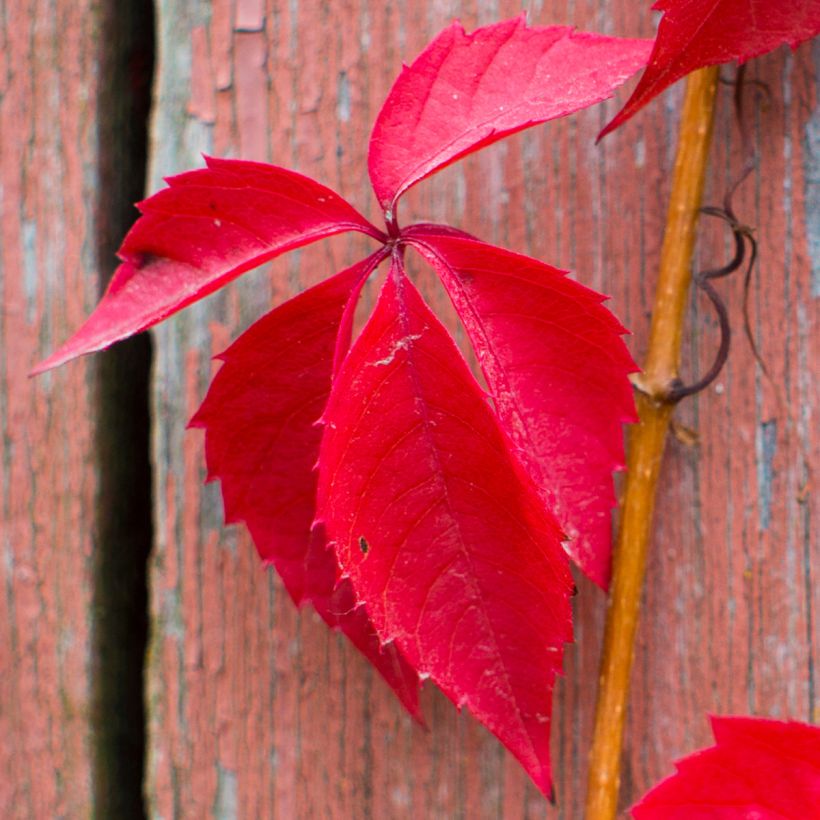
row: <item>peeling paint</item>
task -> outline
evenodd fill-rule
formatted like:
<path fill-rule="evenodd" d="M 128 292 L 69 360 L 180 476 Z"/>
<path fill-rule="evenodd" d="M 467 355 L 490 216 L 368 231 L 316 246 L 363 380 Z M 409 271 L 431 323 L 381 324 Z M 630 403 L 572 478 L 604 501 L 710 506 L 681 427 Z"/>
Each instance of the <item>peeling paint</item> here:
<path fill-rule="evenodd" d="M 46 379 L 30 380 L 27 373 L 57 334 L 64 338 L 96 295 L 97 242 L 93 232 L 100 155 L 96 141 L 99 92 L 98 14 L 87 0 L 51 3 L 47 14 L 32 0 L 21 0 L 5 8 L 0 24 L 3 76 L 0 97 L 0 191 L 0 486 L 0 565 L 6 570 L 0 589 L 0 765 L 0 806 L 4 817 L 86 817 L 92 813 L 89 716 L 91 703 L 89 646 L 92 615 L 89 572 L 96 475 L 93 468 L 92 436 L 95 414 L 89 367 L 80 361 Z M 96 169 L 89 186 L 88 167 Z"/>
<path fill-rule="evenodd" d="M 763 422 L 758 426 L 756 438 L 756 454 L 759 508 L 759 527 L 764 531 L 769 528 L 771 521 L 773 494 L 774 466 L 777 438 L 777 420 Z"/>
<path fill-rule="evenodd" d="M 236 0 L 235 29 L 238 32 L 257 32 L 263 30 L 264 26 L 264 0 Z"/>
<path fill-rule="evenodd" d="M 37 254 L 36 250 L 37 242 L 37 224 L 35 220 L 25 219 L 22 222 L 21 238 L 23 252 L 22 259 L 23 289 L 26 304 L 25 319 L 27 324 L 32 324 L 35 320 L 37 305 L 38 277 Z"/>
<path fill-rule="evenodd" d="M 811 293 L 814 298 L 820 298 L 820 92 L 818 92 L 818 101 L 804 127 L 803 148 L 805 166 L 804 187 L 806 222 L 806 235 L 810 258 L 811 274 Z M 814 52 L 817 69 L 817 76 L 820 76 L 820 48 L 815 48 Z"/>
<path fill-rule="evenodd" d="M 213 815 L 216 820 L 234 820 L 238 815 L 237 778 L 237 774 L 217 763 L 217 789 Z"/>
<path fill-rule="evenodd" d="M 338 78 L 337 93 L 337 116 L 340 121 L 345 123 L 349 122 L 351 114 L 351 100 L 350 85 L 346 71 L 341 71 Z"/>
<path fill-rule="evenodd" d="M 215 343 L 212 322 L 231 338 L 264 310 L 350 263 L 343 240 L 313 245 L 274 263 L 262 278 L 235 284 L 155 331 L 159 347 L 156 382 L 157 519 L 162 526 L 152 599 L 155 639 L 150 672 L 152 768 L 147 788 L 156 815 L 230 816 L 233 801 L 240 816 L 311 817 L 331 809 L 338 817 L 450 816 L 541 817 L 547 810 L 509 757 L 469 717 L 459 717 L 439 692 L 424 693 L 435 730 L 427 736 L 409 722 L 377 679 L 346 644 L 328 633 L 313 611 L 296 612 L 278 582 L 263 568 L 240 526 L 212 541 L 220 506 L 213 489 L 200 489 L 200 439 L 181 463 L 182 430 L 203 392 L 184 389 L 184 351 L 198 347 L 204 359 Z M 646 600 L 642 650 L 636 659 L 633 730 L 648 739 L 628 752 L 624 801 L 663 774 L 671 756 L 696 746 L 706 708 L 746 709 L 745 669 L 754 667 L 755 709 L 789 703 L 804 714 L 808 640 L 788 642 L 789 635 L 816 635 L 808 619 L 817 589 L 762 570 L 786 531 L 796 436 L 758 429 L 759 421 L 773 417 L 768 385 L 759 386 L 751 356 L 740 342 L 719 384 L 698 399 L 701 448 L 684 458 L 671 447 Z M 366 177 L 367 134 L 402 61 L 410 61 L 434 32 L 458 15 L 469 29 L 507 7 L 449 2 L 395 4 L 282 2 L 268 5 L 260 34 L 236 33 L 239 19 L 261 3 L 213 0 L 208 21 L 180 1 L 163 7 L 164 64 L 154 128 L 155 178 L 199 164 L 198 150 L 210 134 L 217 153 L 269 159 L 320 179 L 375 212 Z M 591 148 L 604 108 L 514 138 L 506 152 L 481 152 L 407 193 L 401 221 L 447 221 L 488 239 L 495 224 L 518 251 L 523 214 L 529 213 L 529 252 L 549 262 L 577 268 L 577 278 L 588 285 L 594 273 L 634 331 L 633 349 L 641 352 L 662 231 L 682 88 L 678 86 L 627 131 Z M 760 311 L 757 338 L 775 366 L 786 345 L 790 357 L 777 379 L 793 387 L 807 451 L 816 445 L 816 391 L 810 377 L 810 335 L 815 329 L 802 201 L 806 189 L 814 260 L 820 259 L 819 122 L 805 126 L 815 102 L 815 81 L 803 49 L 790 67 L 791 101 L 786 111 L 775 106 L 752 136 L 764 150 L 756 180 L 737 194 L 767 248 L 767 310 Z M 578 642 L 567 655 L 567 675 L 559 683 L 554 721 L 556 778 L 562 818 L 582 816 L 584 736 L 573 716 L 589 708 L 598 663 L 596 642 L 579 638 L 600 635 L 604 601 L 583 581 L 575 606 Z M 622 0 L 606 6 L 574 3 L 574 19 L 554 20 L 554 3 L 530 16 L 533 24 L 565 22 L 630 36 L 650 36 L 656 24 Z M 185 56 L 193 26 L 208 28 L 216 123 L 212 127 L 183 113 L 190 91 Z M 720 198 L 737 156 L 731 105 L 719 108 L 710 188 Z M 781 57 L 773 55 L 753 65 L 772 89 L 782 88 Z M 785 230 L 792 231 L 788 295 L 780 288 Z M 776 670 L 764 655 L 770 635 L 789 647 Z M 703 548 L 692 543 L 691 509 L 701 504 Z M 500 185 L 511 197 L 502 221 L 491 205 Z M 784 221 L 786 175 L 792 180 L 794 215 Z M 658 689 L 655 683 L 672 669 L 682 669 L 674 684 Z M 787 299 L 800 300 L 806 316 L 797 324 Z M 769 459 L 758 474 L 755 442 Z M 694 461 L 700 471 L 697 485 L 687 479 Z M 760 538 L 758 515 L 769 527 Z M 712 233 L 703 231 L 704 254 Z M 172 499 L 163 490 L 176 481 Z"/>

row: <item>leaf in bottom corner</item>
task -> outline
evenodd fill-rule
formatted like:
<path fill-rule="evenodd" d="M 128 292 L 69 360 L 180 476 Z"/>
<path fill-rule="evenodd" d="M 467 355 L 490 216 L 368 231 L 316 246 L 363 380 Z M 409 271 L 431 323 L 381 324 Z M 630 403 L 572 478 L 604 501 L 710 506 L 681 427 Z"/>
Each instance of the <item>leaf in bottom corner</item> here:
<path fill-rule="evenodd" d="M 677 772 L 651 789 L 630 811 L 637 820 L 806 820 L 820 817 L 820 727 L 797 722 L 745 717 L 711 717 L 716 744 L 675 762 Z"/>

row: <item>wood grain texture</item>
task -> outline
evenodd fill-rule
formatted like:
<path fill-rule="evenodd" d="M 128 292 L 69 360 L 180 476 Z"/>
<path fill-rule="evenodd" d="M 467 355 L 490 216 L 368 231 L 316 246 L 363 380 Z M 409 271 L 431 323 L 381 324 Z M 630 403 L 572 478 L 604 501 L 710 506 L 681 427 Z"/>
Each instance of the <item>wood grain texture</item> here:
<path fill-rule="evenodd" d="M 309 611 L 298 614 L 276 579 L 263 570 L 244 531 L 222 526 L 218 486 L 203 487 L 202 433 L 184 430 L 214 370 L 208 360 L 266 309 L 356 259 L 362 240 L 342 237 L 302 250 L 247 276 L 158 329 L 154 388 L 157 546 L 152 573 L 152 642 L 149 671 L 150 749 L 147 792 L 154 817 L 580 818 L 604 609 L 604 597 L 581 579 L 575 604 L 576 635 L 556 697 L 553 747 L 559 805 L 550 808 L 493 737 L 432 690 L 423 695 L 431 732 L 413 726 L 386 687 L 342 638 L 329 633 Z M 700 435 L 696 446 L 673 440 L 667 449 L 627 727 L 624 806 L 671 769 L 671 759 L 709 742 L 706 712 L 738 712 L 817 720 L 817 613 L 820 606 L 816 494 L 804 493 L 808 463 L 818 460 L 818 310 L 816 209 L 819 122 L 816 79 L 817 44 L 756 60 L 749 72 L 772 90 L 769 104 L 751 108 L 751 135 L 761 154 L 759 168 L 735 199 L 738 215 L 757 229 L 762 258 L 750 291 L 754 334 L 772 379 L 766 378 L 742 337 L 741 280 L 722 282 L 736 333 L 729 365 L 716 386 L 682 407 L 678 418 Z M 411 59 L 438 29 L 458 15 L 468 29 L 519 12 L 511 2 L 281 2 L 254 0 L 162 0 L 159 4 L 158 80 L 153 128 L 151 189 L 161 186 L 161 177 L 202 163 L 199 152 L 271 161 L 314 176 L 378 219 L 365 171 L 368 129 L 402 61 Z M 614 102 L 509 139 L 419 185 L 402 206 L 403 223 L 438 220 L 576 272 L 582 282 L 614 295 L 611 306 L 633 331 L 632 352 L 642 360 L 669 188 L 681 89 L 674 89 L 596 148 L 593 138 L 616 109 Z M 626 0 L 526 3 L 533 23 L 570 23 L 611 34 L 650 36 L 653 23 Z M 731 89 L 721 91 L 707 202 L 718 202 L 743 161 L 731 109 Z M 683 370 L 707 368 L 717 342 L 714 318 L 695 296 Z M 704 224 L 698 254 L 704 267 L 729 256 L 731 239 L 718 225 Z M 417 266 L 417 278 L 434 304 L 448 311 L 430 275 Z"/>
<path fill-rule="evenodd" d="M 96 480 L 92 457 L 94 420 L 92 370 L 83 362 L 35 380 L 27 379 L 28 370 L 79 324 L 97 297 L 95 214 L 97 180 L 97 25 L 91 2 L 24 0 L 3 5 L 0 17 L 0 423 L 3 433 L 0 443 L 0 545 L 4 579 L 0 599 L 0 813 L 6 818 L 88 817 L 92 803 L 89 718 L 90 698 L 91 560 Z"/>

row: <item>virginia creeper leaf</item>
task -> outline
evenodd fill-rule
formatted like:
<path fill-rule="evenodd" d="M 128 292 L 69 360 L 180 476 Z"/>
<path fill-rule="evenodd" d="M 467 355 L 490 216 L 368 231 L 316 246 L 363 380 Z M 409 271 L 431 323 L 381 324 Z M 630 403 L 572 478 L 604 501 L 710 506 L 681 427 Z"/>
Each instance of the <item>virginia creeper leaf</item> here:
<path fill-rule="evenodd" d="M 378 116 L 370 139 L 369 168 L 372 184 L 382 208 L 393 215 L 397 198 L 414 184 L 457 159 L 520 130 L 576 111 L 608 98 L 616 87 L 646 64 L 652 41 L 620 39 L 574 31 L 570 26 L 528 27 L 524 15 L 466 33 L 458 21 L 442 31 L 410 66 L 402 69 Z"/>
<path fill-rule="evenodd" d="M 570 578 L 557 524 L 545 511 L 526 473 L 518 464 L 490 406 L 455 345 L 405 275 L 396 256 L 373 313 L 336 377 L 325 415 L 317 498 L 318 516 L 360 603 L 364 604 L 383 642 L 394 642 L 423 677 L 430 676 L 459 707 L 465 706 L 513 752 L 542 791 L 550 792 L 549 741 L 551 691 L 561 666 L 563 644 L 571 639 Z"/>
<path fill-rule="evenodd" d="M 620 336 L 626 331 L 601 303 L 604 297 L 565 277 L 566 273 L 535 260 L 471 239 L 441 233 L 436 226 L 418 226 L 407 230 L 408 237 L 435 267 L 451 297 L 475 349 L 502 424 L 518 446 L 518 456 L 531 475 L 547 507 L 554 513 L 570 541 L 565 546 L 571 557 L 590 578 L 605 589 L 609 583 L 611 555 L 611 515 L 616 502 L 611 472 L 624 466 L 622 422 L 636 420 L 628 373 L 637 369 Z"/>
<path fill-rule="evenodd" d="M 256 322 L 219 357 L 223 363 L 190 426 L 205 428 L 205 446 L 209 480 L 220 479 L 226 522 L 245 522 L 262 559 L 275 567 L 296 604 L 311 602 L 325 621 L 345 633 L 382 674 L 411 713 L 420 719 L 417 674 L 393 645 L 383 649 L 364 608 L 355 608 L 349 580 L 336 584 L 339 566 L 320 529 L 310 529 L 315 515 L 316 471 L 322 431 L 316 424 L 328 400 L 337 336 L 349 334 L 349 328 L 339 328 L 348 305 L 354 304 L 361 284 L 380 259 L 378 254 L 287 301 Z"/>
<path fill-rule="evenodd" d="M 516 755 L 540 789 L 550 792 L 549 735 L 552 689 L 571 630 L 569 596 L 572 585 L 554 507 L 574 541 L 570 550 L 591 578 L 606 584 L 612 469 L 621 465 L 620 422 L 633 412 L 626 374 L 633 366 L 619 338 L 624 329 L 600 306 L 600 298 L 545 265 L 481 243 L 456 229 L 425 225 L 400 229 L 394 203 L 405 189 L 458 158 L 528 126 L 570 113 L 605 98 L 647 59 L 650 43 L 578 33 L 563 27 L 527 28 L 523 16 L 466 34 L 458 23 L 445 30 L 397 80 L 377 120 L 370 143 L 370 175 L 388 223 L 384 234 L 328 188 L 288 170 L 258 163 L 206 158 L 207 168 L 171 177 L 167 188 L 140 204 L 142 215 L 122 244 L 120 266 L 98 308 L 75 336 L 34 371 L 44 370 L 147 328 L 280 253 L 343 231 L 360 231 L 382 243 L 375 255 L 271 311 L 231 346 L 193 425 L 205 428 L 209 479 L 221 479 L 227 521 L 245 521 L 263 559 L 275 566 L 296 603 L 311 602 L 327 623 L 343 631 L 383 675 L 417 718 L 419 676 L 431 676 L 457 705 L 466 706 Z M 453 342 L 410 283 L 400 261 L 407 245 L 417 245 L 443 278 L 478 353 L 492 396 L 483 394 Z M 353 319 L 361 286 L 376 265 L 391 254 L 394 261 L 372 317 L 351 349 Z"/>
<path fill-rule="evenodd" d="M 207 167 L 167 178 L 168 187 L 139 204 L 142 214 L 126 237 L 118 253 L 122 261 L 97 308 L 73 337 L 32 371 L 38 373 L 61 364 L 77 356 L 105 348 L 116 341 L 146 329 L 188 305 L 208 295 L 236 277 L 286 251 L 341 232 L 356 230 L 382 239 L 382 234 L 334 192 L 311 179 L 282 168 L 255 162 L 206 158 Z"/>
<path fill-rule="evenodd" d="M 651 8 L 663 13 L 654 47 L 647 67 L 633 93 L 623 108 L 599 135 L 599 139 L 628 120 L 652 99 L 675 82 L 698 68 L 725 63 L 735 60 L 741 63 L 786 44 L 794 47 L 820 33 L 820 0 L 659 0 Z"/>
<path fill-rule="evenodd" d="M 716 744 L 675 762 L 677 772 L 650 790 L 631 810 L 632 816 L 638 820 L 739 820 L 746 818 L 757 820 L 803 820 L 820 817 L 820 727 L 800 723 L 745 717 L 711 717 Z"/>

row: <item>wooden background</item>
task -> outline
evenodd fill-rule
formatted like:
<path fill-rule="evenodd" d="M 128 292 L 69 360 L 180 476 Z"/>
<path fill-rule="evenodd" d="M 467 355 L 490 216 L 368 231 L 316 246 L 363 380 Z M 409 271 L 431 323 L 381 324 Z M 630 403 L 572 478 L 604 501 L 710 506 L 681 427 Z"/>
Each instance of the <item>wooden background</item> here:
<path fill-rule="evenodd" d="M 96 55 L 88 46 L 95 38 L 95 22 L 87 1 L 60 4 L 59 14 L 51 15 L 48 3 L 26 0 L 10 5 L 3 3 L 0 19 L 0 384 L 0 470 L 0 544 L 3 580 L 0 608 L 0 814 L 11 817 L 82 817 L 90 802 L 91 749 L 89 727 L 90 699 L 91 567 L 97 481 L 92 442 L 97 418 L 90 367 L 84 362 L 34 381 L 26 377 L 34 362 L 75 327 L 94 304 L 98 286 L 94 210 L 98 148 L 95 138 L 99 91 Z"/>
<path fill-rule="evenodd" d="M 150 572 L 151 637 L 147 663 L 147 811 L 152 817 L 217 818 L 581 818 L 605 599 L 581 579 L 575 604 L 576 634 L 555 699 L 553 748 L 558 804 L 550 807 L 493 737 L 428 686 L 422 698 L 431 732 L 413 726 L 387 688 L 348 645 L 308 611 L 299 614 L 239 528 L 223 528 L 218 485 L 203 486 L 202 433 L 185 429 L 214 371 L 209 359 L 266 309 L 356 259 L 358 239 L 337 238 L 279 259 L 157 328 L 152 386 L 155 545 Z M 736 331 L 729 365 L 713 388 L 682 405 L 678 419 L 697 434 L 697 443 L 673 440 L 668 447 L 634 674 L 622 794 L 624 807 L 670 769 L 672 759 L 710 741 L 706 713 L 752 713 L 820 722 L 817 700 L 820 548 L 817 495 L 809 480 L 818 463 L 820 252 L 820 42 L 757 59 L 748 74 L 769 90 L 749 111 L 748 128 L 760 165 L 736 197 L 736 211 L 757 233 L 761 258 L 749 292 L 752 330 L 770 376 L 765 375 L 742 335 L 741 279 L 720 283 Z M 95 210 L 101 179 L 98 123 L 106 96 L 97 6 L 83 0 L 20 0 L 0 15 L 0 385 L 3 585 L 0 598 L 0 811 L 2 817 L 85 817 L 96 805 L 91 710 L 92 557 L 97 504 L 116 502 L 98 491 L 93 445 L 97 409 L 85 360 L 31 382 L 26 371 L 80 323 L 111 260 L 99 258 Z M 147 188 L 156 191 L 163 176 L 201 164 L 201 152 L 275 162 L 316 177 L 378 220 L 365 169 L 368 130 L 398 68 L 455 16 L 469 29 L 517 13 L 522 6 L 508 2 L 160 0 Z M 629 343 L 639 362 L 643 356 L 673 155 L 680 89 L 674 89 L 597 147 L 594 135 L 617 109 L 617 100 L 507 140 L 421 184 L 403 207 L 403 221 L 441 221 L 576 272 L 578 280 L 613 295 L 611 307 L 634 333 Z M 557 0 L 525 4 L 532 24 L 562 23 L 623 36 L 652 36 L 652 17 L 625 0 Z M 718 203 L 744 160 L 727 86 L 721 92 L 707 201 Z M 684 372 L 705 370 L 717 345 L 714 316 L 694 297 Z M 731 253 L 731 239 L 719 224 L 703 223 L 698 264 L 716 265 Z"/>

